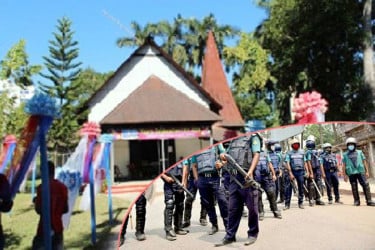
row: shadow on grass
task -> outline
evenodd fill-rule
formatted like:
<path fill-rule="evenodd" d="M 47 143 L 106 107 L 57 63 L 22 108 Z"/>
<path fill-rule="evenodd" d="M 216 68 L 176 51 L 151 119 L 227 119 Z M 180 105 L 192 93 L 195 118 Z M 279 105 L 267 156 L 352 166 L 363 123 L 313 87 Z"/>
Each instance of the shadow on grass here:
<path fill-rule="evenodd" d="M 22 209 L 17 209 L 16 213 L 13 214 L 16 215 L 27 213 L 31 211 L 34 211 L 34 205 L 30 205 L 29 207 L 21 208 Z"/>
<path fill-rule="evenodd" d="M 9 230 L 7 230 L 4 232 L 5 242 L 5 247 L 8 246 L 15 246 L 20 245 L 22 237 L 23 236 L 17 235 L 16 235 Z M 30 245 L 31 247 L 31 242 Z"/>
<path fill-rule="evenodd" d="M 91 232 L 87 233 L 81 233 L 79 237 L 81 239 L 89 239 L 90 241 L 89 243 L 87 240 L 83 241 L 78 241 L 67 243 L 64 244 L 66 249 L 82 249 L 86 250 L 109 249 L 113 249 L 108 246 L 108 240 L 113 238 L 113 244 L 115 245 L 117 244 L 118 232 L 110 231 L 114 228 L 122 223 L 123 218 L 119 218 L 122 214 L 125 208 L 125 212 L 128 208 L 126 206 L 124 207 L 119 207 L 113 210 L 113 215 L 112 224 L 109 220 L 106 220 L 101 223 L 96 225 L 96 240 L 95 244 L 92 244 L 91 241 L 92 236 Z"/>

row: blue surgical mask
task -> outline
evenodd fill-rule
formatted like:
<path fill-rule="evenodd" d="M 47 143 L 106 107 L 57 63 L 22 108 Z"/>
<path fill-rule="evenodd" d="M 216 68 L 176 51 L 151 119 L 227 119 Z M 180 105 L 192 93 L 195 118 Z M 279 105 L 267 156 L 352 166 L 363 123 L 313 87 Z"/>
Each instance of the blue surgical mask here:
<path fill-rule="evenodd" d="M 355 146 L 353 145 L 349 145 L 348 148 L 349 151 L 353 151 L 355 148 Z"/>

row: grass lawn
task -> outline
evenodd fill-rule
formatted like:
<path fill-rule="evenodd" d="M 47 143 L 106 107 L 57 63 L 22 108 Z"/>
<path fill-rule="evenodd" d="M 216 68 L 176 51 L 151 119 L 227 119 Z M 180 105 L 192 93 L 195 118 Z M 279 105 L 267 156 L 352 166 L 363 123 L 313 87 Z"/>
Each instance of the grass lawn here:
<path fill-rule="evenodd" d="M 113 212 L 113 221 L 112 225 L 109 224 L 108 205 L 108 199 L 106 194 L 99 193 L 96 197 L 95 203 L 96 215 L 96 235 L 97 243 L 94 245 L 91 244 L 91 215 L 90 210 L 84 212 L 79 210 L 79 206 L 81 197 L 76 200 L 75 207 L 71 219 L 69 228 L 64 230 L 64 243 L 65 249 L 84 249 L 88 250 L 95 249 L 106 249 L 105 244 L 106 238 L 111 234 L 119 232 L 111 232 L 111 229 L 122 223 L 123 216 L 125 215 L 126 210 L 130 203 L 129 201 L 117 198 L 113 198 L 112 204 Z M 14 201 L 13 210 L 9 213 L 2 213 L 1 218 L 4 232 L 6 239 L 6 245 L 5 249 L 31 249 L 32 240 L 36 232 L 39 219 L 39 215 L 35 211 L 31 201 L 31 193 L 18 193 Z"/>

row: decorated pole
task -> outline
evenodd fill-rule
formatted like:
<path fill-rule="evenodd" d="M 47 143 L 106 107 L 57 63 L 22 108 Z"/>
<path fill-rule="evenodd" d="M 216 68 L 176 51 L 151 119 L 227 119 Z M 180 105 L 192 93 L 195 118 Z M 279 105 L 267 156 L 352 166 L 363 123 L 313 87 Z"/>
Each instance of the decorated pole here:
<path fill-rule="evenodd" d="M 96 228 L 95 205 L 95 199 L 94 176 L 93 157 L 95 142 L 96 144 L 96 138 L 101 132 L 100 128 L 98 124 L 94 122 L 88 122 L 83 125 L 83 127 L 80 132 L 83 136 L 88 136 L 88 148 L 86 152 L 83 173 L 83 183 L 89 183 L 90 193 L 91 228 L 91 241 L 93 245 L 96 243 Z"/>
<path fill-rule="evenodd" d="M 113 136 L 109 134 L 105 134 L 100 137 L 100 143 L 104 143 L 103 162 L 102 166 L 104 166 L 106 173 L 106 178 L 108 194 L 108 208 L 109 218 L 109 222 L 111 225 L 113 220 L 112 205 L 112 193 L 111 191 L 112 187 L 112 183 L 110 159 L 111 149 L 113 138 Z"/>
<path fill-rule="evenodd" d="M 4 173 L 8 165 L 11 161 L 16 147 L 16 143 L 17 141 L 15 136 L 13 135 L 8 135 L 4 138 L 3 145 L 3 150 L 0 159 L 0 173 Z"/>
<path fill-rule="evenodd" d="M 43 224 L 43 234 L 45 249 L 51 249 L 51 231 L 50 198 L 49 177 L 47 159 L 47 151 L 45 138 L 49 128 L 52 124 L 53 118 L 57 116 L 59 111 L 53 99 L 46 95 L 41 93 L 37 93 L 25 104 L 25 112 L 31 115 L 22 133 L 13 158 L 11 166 L 8 172 L 8 176 L 10 180 L 11 195 L 13 199 L 18 191 L 21 184 L 37 152 L 38 148 L 40 148 L 42 183 L 42 194 L 43 200 L 42 204 Z"/>
<path fill-rule="evenodd" d="M 324 122 L 325 120 L 324 113 L 327 111 L 328 107 L 327 108 L 328 102 L 323 98 L 322 98 L 321 94 L 315 91 L 311 91 L 313 92 L 308 92 L 302 93 L 296 98 L 294 100 L 292 111 L 295 112 L 295 117 L 298 122 L 296 123 L 301 124 L 307 123 Z"/>

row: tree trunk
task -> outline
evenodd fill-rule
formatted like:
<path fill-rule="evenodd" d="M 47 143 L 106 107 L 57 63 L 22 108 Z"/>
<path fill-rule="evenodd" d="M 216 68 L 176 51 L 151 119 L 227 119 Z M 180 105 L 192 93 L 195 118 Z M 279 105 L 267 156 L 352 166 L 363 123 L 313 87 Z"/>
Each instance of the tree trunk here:
<path fill-rule="evenodd" d="M 374 67 L 373 56 L 372 31 L 371 19 L 372 7 L 372 0 L 365 0 L 363 9 L 364 25 L 364 29 L 365 37 L 363 43 L 364 47 L 363 56 L 364 76 L 364 80 L 366 84 L 367 84 L 371 87 L 374 98 L 375 96 L 375 82 Z M 375 117 L 375 114 L 373 113 L 370 118 L 372 121 Z"/>

